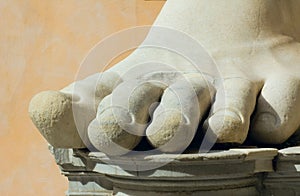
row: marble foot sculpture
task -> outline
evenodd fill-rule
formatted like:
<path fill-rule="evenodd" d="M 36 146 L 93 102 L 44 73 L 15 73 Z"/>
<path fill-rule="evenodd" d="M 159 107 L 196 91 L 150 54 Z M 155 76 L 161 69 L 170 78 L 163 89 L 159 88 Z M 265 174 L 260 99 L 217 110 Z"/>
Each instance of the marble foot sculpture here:
<path fill-rule="evenodd" d="M 90 145 L 98 150 L 110 155 L 118 155 L 127 153 L 140 143 L 142 136 L 147 136 L 149 143 L 163 152 L 175 152 L 182 151 L 189 145 L 195 134 L 200 122 L 204 122 L 202 130 L 207 140 L 213 143 L 243 143 L 247 137 L 261 144 L 281 144 L 296 132 L 300 124 L 300 7 L 299 1 L 260 0 L 223 0 L 168 0 L 164 6 L 143 44 L 124 60 L 108 70 L 74 83 L 60 91 L 51 91 L 43 92 L 35 96 L 30 103 L 29 112 L 34 123 L 49 143 L 57 148 L 83 148 Z M 183 34 L 194 42 L 184 42 L 185 37 L 174 42 L 175 47 L 186 49 L 188 57 L 199 58 L 199 63 L 192 62 L 185 56 L 164 48 L 150 47 L 151 43 L 174 43 L 167 40 L 178 32 L 179 37 Z M 209 55 L 202 57 L 202 53 L 192 44 L 201 45 Z M 160 33 L 159 28 L 170 29 L 174 34 Z"/>

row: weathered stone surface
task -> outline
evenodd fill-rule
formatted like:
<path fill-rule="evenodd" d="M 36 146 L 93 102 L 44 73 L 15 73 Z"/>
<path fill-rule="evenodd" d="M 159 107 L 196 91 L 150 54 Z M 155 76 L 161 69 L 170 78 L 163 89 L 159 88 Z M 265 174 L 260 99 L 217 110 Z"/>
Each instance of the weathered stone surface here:
<path fill-rule="evenodd" d="M 277 157 L 274 162 L 275 169 L 275 173 L 268 173 L 268 174 L 264 183 L 266 187 L 266 192 L 265 194 L 277 196 L 285 195 L 294 196 L 300 195 L 300 147 L 293 147 L 280 150 Z"/>
<path fill-rule="evenodd" d="M 103 73 L 94 75 L 75 83 L 59 92 L 50 91 L 42 93 L 34 97 L 30 105 L 30 113 L 32 120 L 49 143 L 56 147 L 79 148 L 93 146 L 111 156 L 125 154 L 131 151 L 139 142 L 142 136 L 146 135 L 153 146 L 163 152 L 183 152 L 193 138 L 199 123 L 205 121 L 203 132 L 210 143 L 243 143 L 248 135 L 258 143 L 281 144 L 294 133 L 300 125 L 300 77 L 299 66 L 300 14 L 298 1 L 254 0 L 237 1 L 233 0 L 222 1 L 212 0 L 167 1 L 145 40 L 129 57 Z M 99 52 L 99 58 L 104 54 Z M 250 124 L 251 115 L 253 119 Z"/>
<path fill-rule="evenodd" d="M 57 163 L 61 168 L 63 173 L 69 179 L 69 189 L 66 194 L 71 195 L 181 195 L 258 195 L 275 196 L 288 195 L 295 196 L 300 194 L 300 147 L 296 147 L 279 150 L 277 155 L 277 149 L 257 148 L 259 149 L 233 149 L 226 151 L 214 151 L 209 153 L 199 154 L 162 154 L 142 156 L 133 156 L 109 157 L 103 153 L 80 150 L 50 148 L 55 157 Z M 158 166 L 147 171 L 147 164 Z M 133 165 L 130 170 L 126 170 L 126 165 Z M 161 166 L 160 163 L 166 163 Z"/>
<path fill-rule="evenodd" d="M 188 147 L 196 133 L 199 124 L 199 120 L 207 113 L 209 104 L 212 98 L 211 95 L 214 91 L 214 89 L 205 79 L 192 74 L 186 76 L 185 80 L 180 80 L 167 88 L 161 98 L 161 102 L 154 112 L 152 122 L 146 130 L 146 134 L 149 141 L 153 146 L 164 152 L 181 152 Z"/>
<path fill-rule="evenodd" d="M 98 106 L 100 101 L 107 95 L 111 93 L 114 86 L 121 82 L 120 78 L 116 73 L 110 72 L 92 75 L 83 80 L 75 82 L 64 88 L 59 91 L 44 91 L 34 96 L 31 101 L 29 107 L 29 113 L 33 122 L 44 137 L 51 145 L 57 148 L 84 148 L 90 146 L 90 142 L 87 137 L 87 128 L 90 122 L 92 121 L 96 114 L 96 109 Z"/>
<path fill-rule="evenodd" d="M 125 154 L 139 144 L 143 135 L 149 116 L 149 108 L 153 103 L 158 102 L 163 90 L 161 87 L 150 82 L 146 82 L 138 84 L 134 83 L 127 83 L 125 82 L 117 87 L 112 94 L 108 96 L 99 104 L 96 118 L 90 123 L 88 130 L 88 136 L 93 146 L 111 156 L 116 155 Z"/>
<path fill-rule="evenodd" d="M 84 148 L 85 146 L 80 137 L 77 131 L 73 116 L 72 103 L 72 97 L 62 93 L 55 91 L 46 91 L 38 94 L 34 96 L 30 103 L 29 108 L 29 113 L 32 120 L 40 132 L 50 144 L 57 147 L 74 148 Z"/>
<path fill-rule="evenodd" d="M 263 173 L 268 172 L 273 172 L 272 161 L 277 154 L 277 149 L 233 149 L 226 151 L 216 151 L 208 153 L 198 154 L 183 154 L 179 155 L 173 154 L 149 155 L 145 156 L 133 156 L 109 157 L 102 153 L 92 152 L 81 150 L 75 150 L 71 156 L 72 150 L 62 150 L 54 149 L 54 153 L 57 162 L 61 167 L 64 175 L 68 177 L 70 184 L 69 190 L 67 194 L 72 195 L 110 195 L 200 195 L 237 195 L 259 195 L 263 190 L 262 181 L 264 178 Z M 150 165 L 157 166 L 149 170 Z M 78 165 L 78 159 L 82 160 Z"/>

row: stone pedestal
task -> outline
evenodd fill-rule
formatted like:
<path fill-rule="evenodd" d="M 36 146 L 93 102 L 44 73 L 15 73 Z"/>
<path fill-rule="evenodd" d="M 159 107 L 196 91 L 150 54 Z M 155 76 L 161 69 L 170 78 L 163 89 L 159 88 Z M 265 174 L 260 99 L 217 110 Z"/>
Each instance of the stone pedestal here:
<path fill-rule="evenodd" d="M 63 174 L 69 179 L 69 189 L 65 195 L 141 195 L 145 196 L 150 195 L 259 195 L 300 195 L 300 173 L 298 172 L 300 168 L 300 147 L 290 148 L 278 151 L 271 148 L 233 149 L 225 151 L 214 151 L 207 153 L 174 155 L 176 154 L 167 154 L 131 156 L 109 157 L 102 153 L 91 152 L 83 150 L 61 149 L 50 148 Z"/>
<path fill-rule="evenodd" d="M 268 173 L 264 182 L 266 192 L 264 193 L 267 195 L 280 196 L 284 195 L 289 196 L 296 196 L 300 195 L 300 147 L 291 147 L 293 148 L 288 148 L 278 151 L 278 155 L 274 161 L 274 167 L 276 171 L 272 173 Z"/>

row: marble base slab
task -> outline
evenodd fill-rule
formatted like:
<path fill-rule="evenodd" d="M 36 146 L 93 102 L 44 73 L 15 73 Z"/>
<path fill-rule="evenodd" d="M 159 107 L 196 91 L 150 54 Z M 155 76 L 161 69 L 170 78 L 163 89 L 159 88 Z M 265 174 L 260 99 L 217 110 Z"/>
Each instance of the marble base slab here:
<path fill-rule="evenodd" d="M 275 171 L 277 172 L 268 173 L 265 180 L 264 179 L 265 193 L 267 195 L 280 196 L 284 195 L 289 196 L 300 196 L 300 147 L 292 147 L 284 149 L 278 151 L 278 156 L 273 160 Z"/>
<path fill-rule="evenodd" d="M 136 155 L 130 155 L 118 157 L 109 157 L 102 153 L 96 152 L 90 152 L 86 150 L 60 149 L 56 149 L 50 147 L 57 163 L 60 167 L 63 175 L 67 177 L 69 181 L 69 189 L 65 195 L 141 195 L 145 196 L 150 195 L 259 195 L 300 195 L 300 147 L 296 147 L 279 150 L 271 148 L 265 148 L 233 149 L 222 151 L 213 151 L 208 153 L 188 154 L 182 154 L 178 155 L 174 154 Z"/>

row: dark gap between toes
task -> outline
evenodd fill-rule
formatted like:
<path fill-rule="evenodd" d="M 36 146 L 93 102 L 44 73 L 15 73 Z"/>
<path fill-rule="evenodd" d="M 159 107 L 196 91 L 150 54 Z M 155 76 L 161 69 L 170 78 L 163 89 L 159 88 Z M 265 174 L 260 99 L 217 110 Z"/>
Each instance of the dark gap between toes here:
<path fill-rule="evenodd" d="M 146 136 L 143 136 L 141 141 L 140 142 L 133 150 L 136 151 L 147 151 L 155 149 L 153 147 L 148 141 Z"/>

